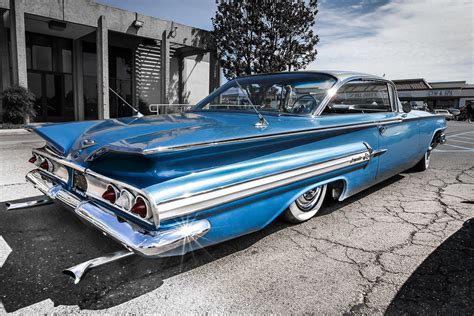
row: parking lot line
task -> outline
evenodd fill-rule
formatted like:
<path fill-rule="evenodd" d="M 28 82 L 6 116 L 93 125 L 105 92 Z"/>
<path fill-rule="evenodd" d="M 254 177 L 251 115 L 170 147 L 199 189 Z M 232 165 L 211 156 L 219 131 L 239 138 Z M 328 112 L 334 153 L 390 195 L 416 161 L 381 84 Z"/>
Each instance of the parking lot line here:
<path fill-rule="evenodd" d="M 461 140 L 455 139 L 450 138 L 450 141 L 465 143 L 470 144 L 474 144 L 474 140 L 470 142 L 465 140 Z"/>
<path fill-rule="evenodd" d="M 455 135 L 457 136 L 452 136 L 448 137 L 448 139 L 452 139 L 454 138 L 459 139 L 457 138 L 461 139 L 468 140 L 473 140 L 474 138 L 474 137 L 465 136 L 461 135 L 463 136 L 459 136 Z"/>
<path fill-rule="evenodd" d="M 448 137 L 457 136 L 468 134 L 469 135 L 473 135 L 474 137 L 474 131 L 469 131 L 467 132 L 463 132 L 455 134 L 448 134 Z"/>

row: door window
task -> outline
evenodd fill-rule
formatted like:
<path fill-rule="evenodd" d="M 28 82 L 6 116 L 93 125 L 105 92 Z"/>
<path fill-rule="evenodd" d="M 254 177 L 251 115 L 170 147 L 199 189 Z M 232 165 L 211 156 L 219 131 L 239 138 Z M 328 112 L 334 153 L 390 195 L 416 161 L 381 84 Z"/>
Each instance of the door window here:
<path fill-rule="evenodd" d="M 392 110 L 387 84 L 384 82 L 370 81 L 356 80 L 348 83 L 342 86 L 333 97 L 324 110 L 322 115 L 337 114 L 371 113 L 386 112 L 391 112 Z"/>

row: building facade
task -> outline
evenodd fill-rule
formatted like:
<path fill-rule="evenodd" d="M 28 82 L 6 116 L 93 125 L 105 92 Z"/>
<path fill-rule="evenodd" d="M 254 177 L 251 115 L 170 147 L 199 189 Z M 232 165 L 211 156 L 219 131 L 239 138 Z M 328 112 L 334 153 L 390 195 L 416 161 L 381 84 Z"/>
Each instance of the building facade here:
<path fill-rule="evenodd" d="M 0 91 L 18 85 L 28 88 L 36 97 L 37 122 L 51 122 L 111 118 L 132 115 L 132 110 L 124 104 L 124 100 L 136 108 L 146 112 L 149 104 L 193 104 L 220 85 L 220 72 L 215 48 L 211 44 L 209 32 L 195 28 L 96 3 L 94 0 L 0 0 L 0 12 L 2 19 L 0 25 Z"/>
<path fill-rule="evenodd" d="M 451 108 L 462 108 L 468 104 L 474 104 L 474 84 L 468 84 L 464 81 L 436 82 L 428 82 L 423 79 L 407 79 L 403 80 L 393 80 L 397 88 L 399 97 L 402 102 L 409 102 L 415 107 L 421 108 L 426 103 L 429 109 L 442 108 L 446 109 Z"/>

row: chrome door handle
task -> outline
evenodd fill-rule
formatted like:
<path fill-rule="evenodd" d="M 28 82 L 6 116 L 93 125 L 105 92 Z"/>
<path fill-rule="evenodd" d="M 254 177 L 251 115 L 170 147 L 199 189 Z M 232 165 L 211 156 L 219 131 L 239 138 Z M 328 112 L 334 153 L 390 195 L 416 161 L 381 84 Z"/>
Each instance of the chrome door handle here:
<path fill-rule="evenodd" d="M 381 135 L 384 134 L 384 133 L 386 130 L 385 126 L 379 126 L 379 132 Z"/>

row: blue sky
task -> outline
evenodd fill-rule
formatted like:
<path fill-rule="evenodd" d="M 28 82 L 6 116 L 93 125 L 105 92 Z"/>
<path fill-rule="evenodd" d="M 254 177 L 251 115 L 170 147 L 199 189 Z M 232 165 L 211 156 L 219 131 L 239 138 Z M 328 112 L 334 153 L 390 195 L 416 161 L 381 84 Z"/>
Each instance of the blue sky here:
<path fill-rule="evenodd" d="M 316 61 L 309 65 L 306 69 L 335 69 L 360 71 L 381 75 L 385 74 L 389 79 L 416 78 L 423 77 L 431 81 L 454 80 L 465 80 L 474 84 L 474 1 L 470 0 L 320 0 L 315 32 L 320 35 L 320 42 L 317 46 L 318 54 Z M 212 29 L 211 19 L 216 9 L 215 0 L 97 0 L 101 3 L 205 29 Z"/>

